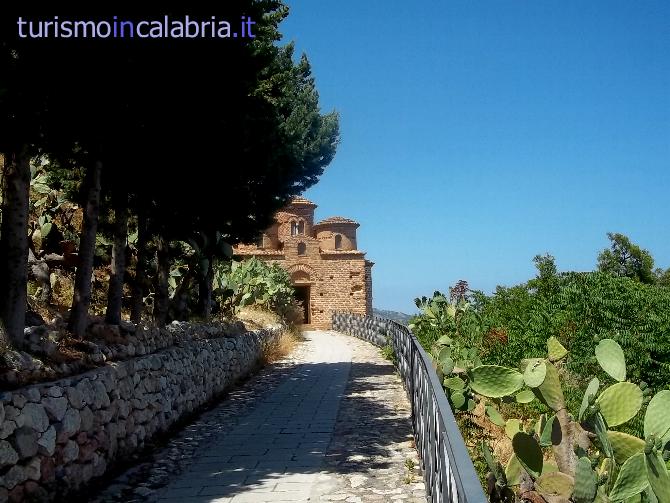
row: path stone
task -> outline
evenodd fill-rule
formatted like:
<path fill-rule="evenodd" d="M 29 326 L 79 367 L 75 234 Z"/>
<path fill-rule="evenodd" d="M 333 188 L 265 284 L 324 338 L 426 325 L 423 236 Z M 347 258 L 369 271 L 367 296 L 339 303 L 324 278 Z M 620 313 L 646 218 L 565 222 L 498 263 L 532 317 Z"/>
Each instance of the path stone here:
<path fill-rule="evenodd" d="M 148 501 L 162 503 L 217 502 L 221 503 L 331 501 L 361 502 L 374 501 L 427 501 L 412 438 L 408 405 L 401 382 L 390 363 L 381 357 L 379 349 L 366 342 L 333 332 L 305 332 L 306 341 L 286 360 L 272 366 L 232 393 L 231 397 L 189 426 L 148 462 L 132 469 L 118 479 L 94 501 Z"/>
<path fill-rule="evenodd" d="M 365 341 L 347 336 L 345 340 L 352 353 L 352 368 L 335 427 L 333 438 L 328 450 L 324 473 L 319 479 L 313 501 L 327 501 L 364 502 L 385 501 L 426 502 L 425 488 L 419 460 L 412 433 L 410 405 L 400 379 L 391 363 L 382 357 L 379 349 Z"/>

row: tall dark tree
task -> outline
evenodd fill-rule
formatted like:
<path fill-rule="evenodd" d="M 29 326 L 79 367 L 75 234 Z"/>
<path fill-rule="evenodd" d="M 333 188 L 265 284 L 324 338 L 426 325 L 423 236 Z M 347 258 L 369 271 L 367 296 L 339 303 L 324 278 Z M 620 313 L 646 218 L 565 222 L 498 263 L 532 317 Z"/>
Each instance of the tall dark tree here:
<path fill-rule="evenodd" d="M 250 239 L 268 224 L 274 212 L 291 198 L 313 184 L 333 157 L 339 137 L 337 114 L 322 115 L 308 62 L 304 57 L 297 63 L 293 61 L 293 46 L 279 47 L 279 24 L 289 9 L 280 0 L 248 0 L 217 5 L 214 13 L 210 4 L 163 3 L 161 15 L 225 19 L 253 18 L 255 39 L 164 39 L 159 42 L 143 40 L 17 40 L 15 34 L 16 11 L 3 16 L 3 67 L 24 79 L 0 87 L 0 101 L 4 89 L 30 97 L 20 102 L 32 106 L 19 114 L 23 124 L 34 124 L 40 135 L 19 133 L 15 146 L 33 145 L 61 160 L 64 167 L 76 149 L 78 162 L 86 167 L 80 202 L 86 209 L 80 242 L 76 284 L 69 324 L 75 335 L 83 336 L 88 318 L 90 286 L 98 216 L 102 194 L 110 194 L 115 217 L 113 261 L 106 320 L 114 323 L 120 320 L 127 210 L 143 216 L 144 244 L 152 235 L 157 237 L 158 288 L 156 312 L 158 320 L 165 321 L 170 242 L 203 234 L 213 241 L 234 242 Z M 110 18 L 104 6 L 92 5 L 74 12 L 61 7 L 32 5 L 22 10 L 21 15 L 44 20 L 54 15 L 95 20 Z M 200 312 L 207 317 L 211 306 L 211 281 L 214 261 L 227 256 L 217 247 L 205 250 L 206 266 L 197 269 L 201 293 Z M 138 4 L 125 16 L 137 20 L 156 15 L 153 7 Z M 141 287 L 134 290 L 133 318 L 139 319 L 137 299 L 142 297 Z M 46 82 L 28 79 L 37 73 L 60 76 Z M 14 102 L 3 100 L 3 111 L 18 109 Z M 221 78 L 222 68 L 235 70 L 227 78 Z M 3 148 L 4 152 L 23 152 L 17 147 Z M 12 72 L 18 60 L 23 72 Z M 11 122 L 3 120 L 3 131 Z"/>
<path fill-rule="evenodd" d="M 7 338 L 4 342 L 11 342 L 18 345 L 22 342 L 27 301 L 28 259 L 28 241 L 27 232 L 29 201 L 30 172 L 27 146 L 23 146 L 19 151 L 9 151 L 7 159 L 0 159 L 0 174 L 2 182 L 2 222 L 0 228 L 0 315 L 6 334 L 0 333 L 0 338 Z"/>
<path fill-rule="evenodd" d="M 29 252 L 27 230 L 29 203 L 30 159 L 37 154 L 42 133 L 42 122 L 47 106 L 49 88 L 40 84 L 37 69 L 31 60 L 18 52 L 15 31 L 16 17 L 8 16 L 0 9 L 0 155 L 3 159 L 0 184 L 0 207 L 2 222 L 0 228 L 0 316 L 4 325 L 5 337 L 17 344 L 22 343 L 27 299 L 27 263 Z"/>
<path fill-rule="evenodd" d="M 126 254 L 128 231 L 128 194 L 123 188 L 117 188 L 112 194 L 112 203 L 114 215 L 114 233 L 111 267 L 111 273 L 109 282 L 107 304 L 105 322 L 112 324 L 119 324 L 121 320 L 122 301 L 124 280 L 126 265 Z"/>

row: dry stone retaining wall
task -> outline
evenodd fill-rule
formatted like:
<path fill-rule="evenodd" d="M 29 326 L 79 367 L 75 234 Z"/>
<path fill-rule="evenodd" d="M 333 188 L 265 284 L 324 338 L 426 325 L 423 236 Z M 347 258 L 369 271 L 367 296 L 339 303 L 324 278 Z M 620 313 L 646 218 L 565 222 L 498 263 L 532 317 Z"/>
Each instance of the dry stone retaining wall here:
<path fill-rule="evenodd" d="M 232 384 L 257 366 L 262 355 L 263 344 L 276 336 L 276 332 L 267 330 L 228 335 L 210 327 L 192 327 L 179 324 L 180 337 L 176 338 L 175 345 L 150 354 L 110 363 L 82 374 L 0 393 L 0 502 L 53 499 L 78 489 L 95 477 L 101 477 L 113 463 L 122 461 L 125 456 L 143 447 L 144 442 L 223 392 Z M 207 328 L 207 339 L 198 338 L 195 334 Z"/>

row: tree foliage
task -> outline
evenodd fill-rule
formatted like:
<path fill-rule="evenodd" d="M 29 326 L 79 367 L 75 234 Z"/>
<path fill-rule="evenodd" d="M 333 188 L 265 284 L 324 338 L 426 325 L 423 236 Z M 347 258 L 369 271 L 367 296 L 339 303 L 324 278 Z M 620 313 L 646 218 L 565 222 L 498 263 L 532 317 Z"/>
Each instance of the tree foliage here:
<path fill-rule="evenodd" d="M 514 502 L 520 500 L 581 502 L 628 501 L 622 494 L 642 495 L 642 501 L 651 501 L 665 490 L 654 486 L 659 469 L 666 478 L 664 461 L 670 459 L 670 424 L 668 404 L 670 379 L 670 289 L 603 272 L 558 273 L 553 256 L 535 256 L 538 275 L 526 283 L 510 287 L 498 287 L 492 296 L 463 289 L 463 282 L 453 289 L 450 300 L 441 293 L 415 300 L 421 312 L 409 325 L 432 357 L 456 417 L 492 501 Z M 497 447 L 496 453 L 505 452 L 504 443 L 509 443 L 514 454 L 502 464 L 483 442 L 492 441 Z M 633 455 L 640 466 L 634 469 L 626 464 Z M 599 383 L 614 379 L 615 383 L 602 389 Z M 657 393 L 646 413 L 643 406 Z"/>
<path fill-rule="evenodd" d="M 627 236 L 619 233 L 608 233 L 607 235 L 611 243 L 610 249 L 606 249 L 601 252 L 598 257 L 598 270 L 615 276 L 632 278 L 643 283 L 650 284 L 655 283 L 656 278 L 654 274 L 654 260 L 650 253 L 632 242 Z"/>
<path fill-rule="evenodd" d="M 94 254 L 101 235 L 114 246 L 104 255 L 96 254 L 95 266 L 110 264 L 113 278 L 108 293 L 107 321 L 119 322 L 124 282 L 137 279 L 133 296 L 141 298 L 153 287 L 163 322 L 166 316 L 170 259 L 170 242 L 189 242 L 200 237 L 213 246 L 201 246 L 199 264 L 186 278 L 199 284 L 201 314 L 209 315 L 215 262 L 230 260 L 219 244 L 253 240 L 282 205 L 314 184 L 334 157 L 339 140 L 338 113 L 323 113 L 307 56 L 295 58 L 293 44 L 282 46 L 279 26 L 289 10 L 281 0 L 245 0 L 218 4 L 166 2 L 160 12 L 169 15 L 238 20 L 243 14 L 254 21 L 255 39 L 220 40 L 205 39 L 148 41 L 100 39 L 33 40 L 16 37 L 16 16 L 39 20 L 55 15 L 106 21 L 110 12 L 101 4 L 91 4 L 76 11 L 51 5 L 7 3 L 0 18 L 0 152 L 9 158 L 42 156 L 50 161 L 44 170 L 51 188 L 70 202 L 87 208 L 81 233 L 78 274 L 70 326 L 77 335 L 83 335 Z M 150 264 L 140 249 L 131 274 L 125 274 L 129 232 L 141 233 L 138 241 L 156 250 L 155 271 L 138 270 Z M 127 19 L 138 21 L 156 13 L 150 6 L 137 4 L 123 13 Z M 49 229 L 51 214 L 46 211 L 39 232 Z M 23 278 L 17 278 L 15 289 L 22 290 Z M 23 190 L 13 200 L 25 199 Z M 191 284 L 179 290 L 192 292 Z M 11 252 L 20 257 L 24 249 Z"/>

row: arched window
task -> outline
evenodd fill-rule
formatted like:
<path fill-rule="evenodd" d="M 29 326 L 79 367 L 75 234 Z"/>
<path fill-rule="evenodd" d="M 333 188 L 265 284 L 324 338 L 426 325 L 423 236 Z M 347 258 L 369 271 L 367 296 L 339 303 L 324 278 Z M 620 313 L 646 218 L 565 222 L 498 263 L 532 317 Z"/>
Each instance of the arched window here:
<path fill-rule="evenodd" d="M 297 246 L 297 251 L 298 255 L 305 255 L 306 253 L 306 245 L 304 242 L 300 242 Z"/>
<path fill-rule="evenodd" d="M 301 221 L 292 221 L 291 224 L 291 236 L 304 235 L 305 231 L 305 225 L 304 221 L 300 220 Z"/>
<path fill-rule="evenodd" d="M 335 248 L 336 250 L 340 250 L 342 247 L 342 237 L 340 234 L 336 234 L 334 239 L 335 243 Z"/>

